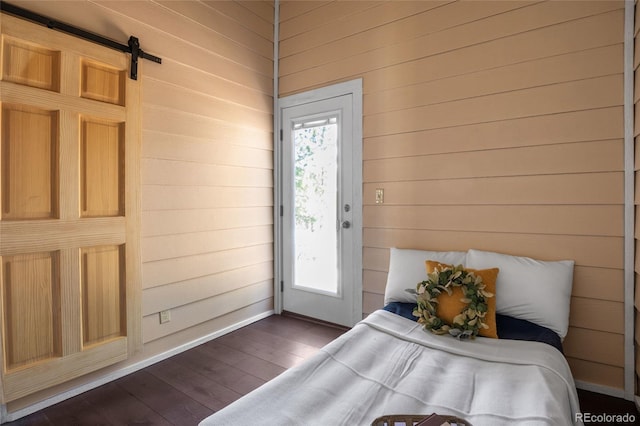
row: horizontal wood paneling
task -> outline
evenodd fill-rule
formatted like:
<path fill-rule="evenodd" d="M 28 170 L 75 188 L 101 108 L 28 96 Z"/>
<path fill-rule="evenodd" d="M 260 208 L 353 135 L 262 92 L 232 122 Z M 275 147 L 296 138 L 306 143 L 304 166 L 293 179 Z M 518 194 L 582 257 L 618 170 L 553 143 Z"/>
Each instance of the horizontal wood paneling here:
<path fill-rule="evenodd" d="M 363 151 L 364 160 L 469 151 L 480 148 L 493 149 L 567 143 L 596 140 L 623 139 L 622 123 L 623 115 L 622 107 L 617 107 L 579 111 L 485 123 L 475 124 L 366 138 L 364 142 Z"/>
<path fill-rule="evenodd" d="M 225 250 L 240 248 L 262 244 L 273 243 L 273 232 L 271 224 L 258 227 L 246 227 L 212 231 L 202 231 L 195 233 L 169 235 L 145 238 L 142 244 L 142 262 L 148 262 L 176 258 Z"/>
<path fill-rule="evenodd" d="M 518 13 L 503 14 L 505 12 L 532 4 L 532 2 L 487 2 L 468 5 L 453 3 L 431 10 L 426 13 L 355 34 L 347 39 L 323 45 L 313 49 L 313 54 L 308 50 L 290 57 L 283 57 L 281 61 L 282 76 L 324 64 L 333 60 L 359 56 L 366 63 L 373 54 L 391 63 L 414 59 L 419 55 L 425 56 L 505 35 L 511 30 L 504 22 L 518 20 Z M 527 23 L 534 28 L 538 23 L 529 12 Z M 362 53 L 363 43 L 374 47 L 371 52 Z M 283 40 L 289 38 L 284 30 L 291 25 L 284 23 L 282 32 Z M 513 27 L 520 29 L 517 22 L 513 22 Z M 320 24 L 323 20 L 321 16 L 316 22 Z M 304 20 L 299 18 L 296 23 Z"/>
<path fill-rule="evenodd" d="M 155 185 L 167 185 L 190 186 L 196 185 L 205 186 L 215 186 L 227 179 L 229 186 L 240 187 L 255 187 L 272 186 L 273 176 L 272 170 L 267 168 L 242 167 L 211 164 L 206 164 L 172 160 L 145 159 L 141 165 L 148 171 L 146 178 Z"/>
<path fill-rule="evenodd" d="M 149 237 L 160 235 L 183 234 L 223 229 L 229 229 L 267 225 L 273 223 L 272 207 L 241 207 L 237 208 L 223 208 L 178 210 L 161 210 L 142 212 L 142 236 Z"/>
<path fill-rule="evenodd" d="M 496 94 L 399 111 L 383 113 L 364 117 L 364 128 L 363 133 L 365 137 L 408 132 L 413 131 L 518 118 L 621 105 L 622 101 L 622 76 L 619 74 L 608 76 Z"/>
<path fill-rule="evenodd" d="M 639 311 L 640 309 L 640 292 L 636 291 L 635 293 L 635 297 L 634 304 L 637 311 Z M 639 282 L 637 281 L 640 280 L 640 274 L 636 271 L 634 275 L 635 281 L 635 282 Z M 638 315 L 636 315 L 636 319 L 638 319 Z M 639 328 L 636 328 L 636 332 L 638 329 Z"/>
<path fill-rule="evenodd" d="M 573 295 L 577 297 L 588 298 L 624 303 L 624 275 L 621 269 L 591 267 L 581 266 L 574 267 L 574 276 Z"/>
<path fill-rule="evenodd" d="M 260 1 L 244 1 L 239 3 L 230 1 L 205 1 L 202 2 L 209 7 L 221 13 L 234 20 L 236 24 L 250 29 L 262 37 L 273 42 L 274 35 L 273 26 L 274 8 L 272 2 Z M 268 58 L 273 56 L 272 50 Z"/>
<path fill-rule="evenodd" d="M 336 21 L 331 20 L 321 27 L 312 29 L 288 38 L 283 38 L 280 42 L 279 50 L 282 58 L 286 58 L 292 54 L 321 46 L 337 40 L 350 41 L 347 37 L 354 35 L 373 27 L 380 26 L 384 29 L 384 25 L 396 21 L 401 21 L 403 25 L 398 30 L 408 28 L 408 21 L 412 16 L 427 10 L 443 6 L 450 1 L 411 2 L 381 2 L 361 11 L 349 16 L 343 16 Z M 340 45 L 340 53 L 344 51 L 344 46 Z M 419 23 L 423 32 L 425 27 Z M 283 26 L 288 25 L 284 21 Z M 348 19 L 348 24 L 344 21 Z"/>
<path fill-rule="evenodd" d="M 454 205 L 381 205 L 365 205 L 363 212 L 364 221 L 370 228 L 421 229 L 459 231 L 503 232 L 514 233 L 607 236 L 622 237 L 622 206 L 616 205 Z M 503 218 L 498 222 L 494 219 L 499 215 Z"/>
<path fill-rule="evenodd" d="M 138 21 L 153 27 L 167 29 L 172 39 L 191 45 L 202 51 L 208 51 L 227 61 L 235 63 L 265 76 L 271 76 L 273 62 L 269 50 L 270 42 L 263 39 L 254 33 L 246 31 L 236 26 L 229 26 L 227 18 L 223 15 L 215 13 L 197 2 L 139 2 L 101 1 L 100 5 L 126 16 L 135 17 Z M 258 53 L 252 50 L 256 49 Z"/>
<path fill-rule="evenodd" d="M 226 43 L 230 43 L 231 48 L 241 51 L 255 52 L 266 60 L 266 64 L 273 63 L 273 28 L 272 23 L 263 20 L 252 14 L 244 13 L 248 17 L 247 21 L 259 28 L 260 32 L 244 25 L 238 25 L 238 21 L 217 10 L 215 2 L 191 4 L 187 2 L 165 1 L 159 1 L 160 4 L 178 15 L 186 17 L 204 27 L 209 28 L 211 22 L 215 22 L 214 36 L 210 42 L 217 46 L 216 36 L 222 37 Z M 234 2 L 224 2 L 229 3 L 227 10 L 240 6 Z M 183 37 L 192 41 L 194 37 Z M 199 46 L 206 45 L 198 42 Z M 231 57 L 226 54 L 222 56 Z"/>
<path fill-rule="evenodd" d="M 640 73 L 638 69 L 640 62 L 640 44 L 638 41 L 638 34 L 640 22 L 638 18 L 640 12 L 640 8 L 636 7 L 635 12 L 634 51 L 634 105 L 635 109 L 634 124 L 634 136 L 635 156 L 634 160 L 635 176 L 635 217 L 636 215 L 635 228 L 635 298 L 634 302 L 635 310 L 635 334 L 634 338 L 635 344 L 635 381 L 636 385 L 635 394 L 639 394 L 640 378 L 640 357 L 638 356 L 640 344 L 640 327 L 638 323 L 640 319 L 640 255 L 638 249 L 640 243 L 638 221 L 638 205 L 640 205 L 640 197 L 638 189 L 638 183 L 640 180 L 640 150 L 638 150 L 638 139 L 637 137 L 640 133 L 640 120 L 638 119 L 639 109 L 638 104 L 640 100 Z"/>
<path fill-rule="evenodd" d="M 256 207 L 269 206 L 273 204 L 272 187 L 254 187 L 200 186 L 177 186 L 155 185 L 143 185 L 142 204 L 143 210 L 170 210 L 181 209 L 185 206 L 200 209 L 207 209 L 225 207 Z"/>
<path fill-rule="evenodd" d="M 374 3 L 376 7 L 360 10 L 344 9 L 354 24 L 346 25 L 338 14 L 329 17 L 322 9 L 339 8 L 341 3 L 303 5 L 281 2 L 281 15 L 287 16 L 281 36 L 279 89 L 282 96 L 357 77 L 363 78 L 364 96 L 363 103 L 363 243 L 363 311 L 365 315 L 382 306 L 390 247 L 442 250 L 482 249 L 549 260 L 572 259 L 576 261 L 571 312 L 571 330 L 567 342 L 568 354 L 576 379 L 621 388 L 623 343 L 623 135 L 623 2 L 476 2 L 415 2 L 392 15 L 393 2 Z M 384 189 L 384 205 L 375 204 L 375 189 Z"/>
<path fill-rule="evenodd" d="M 273 154 L 271 150 L 227 144 L 222 141 L 216 141 L 179 135 L 174 135 L 148 130 L 143 132 L 143 136 L 154 142 L 143 147 L 145 162 L 151 159 L 174 160 L 190 164 L 199 163 L 203 164 L 245 167 L 261 169 L 273 169 Z"/>
<path fill-rule="evenodd" d="M 195 138 L 206 139 L 210 142 L 220 142 L 230 145 L 236 145 L 267 150 L 272 149 L 272 132 L 261 131 L 250 127 L 235 126 L 205 115 L 194 114 L 173 109 L 149 105 L 143 105 L 143 114 L 147 125 L 143 130 L 150 130 L 171 135 L 177 135 Z M 153 143 L 152 139 L 149 143 Z"/>
<path fill-rule="evenodd" d="M 624 367 L 624 338 L 623 334 L 616 334 L 574 327 L 571 327 L 569 332 L 563 343 L 563 348 L 566 356 L 587 361 L 591 361 L 618 367 Z"/>
<path fill-rule="evenodd" d="M 640 242 L 640 235 L 638 207 L 640 204 L 640 198 L 638 191 L 638 181 L 640 181 L 640 151 L 637 146 L 639 142 L 637 137 L 640 132 L 640 122 L 638 118 L 640 97 L 640 73 L 638 69 L 640 62 L 640 42 L 638 39 L 638 32 L 640 28 L 640 8 L 635 7 L 634 52 L 633 64 L 634 76 L 634 94 L 633 98 L 635 115 L 634 118 L 634 147 L 635 193 L 634 197 L 635 209 L 635 224 L 634 228 L 635 238 L 635 272 L 634 277 L 635 281 L 635 298 L 634 303 L 635 329 L 635 378 L 634 382 L 636 383 L 635 394 L 640 393 L 640 357 L 638 356 L 640 345 L 640 328 L 637 323 L 640 318 L 640 257 L 638 249 Z"/>
<path fill-rule="evenodd" d="M 640 375 L 638 374 L 640 371 L 640 344 L 639 344 L 636 339 L 635 348 L 635 357 L 636 363 L 635 361 L 636 379 L 636 390 L 640 384 Z M 637 316 L 637 312 L 636 310 L 636 314 Z"/>
<path fill-rule="evenodd" d="M 284 40 L 294 35 L 303 33 L 311 29 L 321 26 L 329 20 L 335 19 L 337 17 L 347 17 L 360 11 L 365 10 L 374 6 L 375 2 L 356 2 L 353 1 L 340 4 L 336 2 L 328 2 L 317 6 L 316 8 L 314 4 L 300 10 L 307 10 L 303 13 L 299 13 L 296 20 L 287 19 L 287 12 L 281 17 L 280 32 L 280 38 Z M 286 11 L 286 7 L 281 9 Z"/>
<path fill-rule="evenodd" d="M 619 269 L 583 266 L 577 265 L 574 269 L 573 295 L 577 297 L 605 300 L 622 303 L 624 300 L 624 289 L 623 272 Z M 384 291 L 384 286 L 386 283 L 389 261 L 389 249 L 383 248 L 365 247 L 363 251 L 363 264 L 364 272 L 367 273 L 372 282 L 370 283 L 365 280 L 365 291 L 375 292 L 374 289 L 382 287 L 381 295 Z"/>
<path fill-rule="evenodd" d="M 203 95 L 201 92 L 189 90 L 183 87 L 148 78 L 144 82 L 145 101 L 156 106 L 202 116 L 215 118 L 229 125 L 242 126 L 267 132 L 271 131 L 272 123 L 272 112 L 257 111 L 225 100 L 221 100 L 214 96 Z"/>
<path fill-rule="evenodd" d="M 236 104 L 268 113 L 272 110 L 272 95 L 246 86 L 227 79 L 205 69 L 194 68 L 188 65 L 169 58 L 163 58 L 162 67 L 145 67 L 145 77 L 168 84 L 177 85 L 189 90 L 214 97 L 221 101 L 226 101 L 228 106 Z"/>
<path fill-rule="evenodd" d="M 573 293 L 576 297 L 621 303 L 623 303 L 624 291 L 624 286 L 622 272 L 618 269 L 583 267 L 579 266 L 575 268 L 574 274 Z M 386 267 L 388 264 L 388 258 L 385 263 L 379 262 L 374 263 L 368 262 L 364 263 L 363 279 L 364 291 L 380 295 L 384 295 L 387 278 L 387 272 L 377 270 L 381 267 Z M 375 255 L 367 254 L 373 251 L 383 252 L 383 249 L 375 249 L 367 248 L 365 251 L 365 259 L 368 260 L 372 257 L 379 257 Z"/>
<path fill-rule="evenodd" d="M 240 5 L 244 7 L 252 13 L 258 16 L 263 19 L 269 23 L 273 24 L 274 14 L 274 9 L 275 5 L 273 1 L 269 0 L 248 0 L 246 1 L 236 2 Z M 212 0 L 215 2 L 216 0 Z"/>
<path fill-rule="evenodd" d="M 581 173 L 604 172 L 623 169 L 623 140 L 618 140 L 600 141 L 495 150 L 486 150 L 423 156 L 416 156 L 365 161 L 363 167 L 363 179 L 369 182 L 392 181 L 396 182 L 435 179 L 450 179 L 507 176 L 548 175 L 563 173 Z M 568 163 L 567 158 L 576 159 Z M 457 167 L 451 167 L 452 162 Z"/>
<path fill-rule="evenodd" d="M 579 20 L 561 25 L 542 28 L 533 32 L 499 39 L 486 43 L 478 44 L 444 53 L 365 72 L 364 93 L 369 94 L 382 90 L 418 84 L 440 79 L 448 78 L 484 70 L 497 71 L 501 68 L 520 63 L 525 64 L 530 61 L 564 55 L 579 51 L 593 49 L 618 44 L 622 42 L 622 34 L 614 21 L 620 18 L 612 14 L 601 17 Z M 536 43 L 535 39 L 552 40 L 555 42 Z M 597 26 L 601 30 L 597 33 L 593 33 Z"/>
<path fill-rule="evenodd" d="M 590 2 L 589 6 L 578 9 L 562 2 L 540 2 L 536 4 L 529 2 L 486 2 L 472 5 L 452 3 L 417 16 L 413 25 L 408 24 L 409 19 L 378 27 L 372 32 L 365 31 L 346 40 L 342 40 L 313 49 L 313 55 L 308 51 L 281 59 L 281 75 L 286 75 L 345 58 L 356 58 L 366 65 L 373 64 L 374 57 L 384 58 L 384 62 L 376 61 L 376 65 L 394 64 L 457 49 L 471 45 L 542 28 L 574 19 L 610 11 L 621 5 L 610 2 Z M 363 42 L 377 47 L 370 52 L 360 53 Z M 416 37 L 416 31 L 425 35 Z"/>
<path fill-rule="evenodd" d="M 253 284 L 273 279 L 273 262 L 264 262 L 195 278 L 148 289 L 146 295 L 143 306 L 143 315 L 147 316 L 175 306 L 181 306 L 209 298 Z"/>
<path fill-rule="evenodd" d="M 638 273 L 640 272 L 640 259 L 637 255 L 636 257 L 634 267 L 635 272 Z M 637 239 L 636 238 L 635 245 L 635 250 L 637 251 L 640 247 L 640 241 Z"/>
<path fill-rule="evenodd" d="M 143 268 L 143 274 L 145 278 L 145 289 L 218 273 L 257 264 L 261 264 L 273 259 L 272 244 L 263 244 L 241 248 L 188 256 L 144 263 Z"/>
<path fill-rule="evenodd" d="M 336 61 L 328 61 L 321 65 L 288 75 L 282 69 L 279 85 L 281 94 L 288 94 L 307 86 L 314 87 L 364 74 L 368 77 L 370 73 L 381 73 L 374 81 L 364 83 L 365 93 L 370 91 L 369 84 L 379 85 L 378 81 L 386 79 L 385 88 L 396 87 L 439 78 L 507 65 L 533 59 L 569 53 L 590 48 L 605 46 L 623 42 L 622 25 L 623 9 L 613 11 L 566 22 L 561 25 L 550 25 L 508 36 L 504 35 L 482 43 L 475 39 L 471 39 L 466 46 L 453 47 L 449 50 L 442 46 L 450 45 L 447 40 L 431 45 L 423 44 L 437 50 L 425 52 L 422 43 L 414 40 L 409 48 L 399 44 L 382 49 L 367 46 L 362 48 L 363 53 Z M 623 3 L 611 2 L 612 7 L 622 7 Z M 393 66 L 410 70 L 410 72 L 401 72 Z M 504 19 L 508 20 L 508 14 L 504 14 Z M 581 8 L 588 2 L 582 2 Z"/>
<path fill-rule="evenodd" d="M 493 177 L 444 180 L 434 180 L 399 182 L 382 182 L 364 183 L 364 205 L 375 204 L 375 188 L 383 188 L 385 192 L 385 204 L 398 205 L 455 205 L 492 204 L 497 205 L 532 204 L 617 204 L 623 203 L 622 172 L 552 175 L 520 176 L 499 178 Z"/>
<path fill-rule="evenodd" d="M 288 20 L 304 14 L 310 11 L 330 3 L 330 0 L 312 0 L 303 2 L 295 0 L 284 0 L 280 2 L 280 26 Z"/>
<path fill-rule="evenodd" d="M 640 319 L 636 314 L 635 319 L 634 327 L 635 333 L 634 339 L 636 343 L 636 344 L 640 343 L 640 333 L 638 333 L 638 328 L 640 321 Z"/>
<path fill-rule="evenodd" d="M 363 289 L 365 292 L 374 293 L 379 295 L 384 294 L 386 285 L 387 277 L 387 273 L 371 270 L 364 269 L 363 274 Z"/>
<path fill-rule="evenodd" d="M 363 243 L 365 247 L 375 247 L 379 248 L 392 247 L 413 248 L 427 250 L 460 250 L 465 251 L 469 248 L 527 256 L 543 260 L 550 260 L 568 258 L 575 260 L 576 265 L 618 269 L 622 269 L 623 239 L 619 237 L 606 237 L 551 235 L 477 232 L 435 231 L 419 229 L 379 229 L 365 228 L 363 234 Z"/>
<path fill-rule="evenodd" d="M 380 308 L 383 304 L 383 295 L 369 292 L 367 291 L 363 291 L 363 319 L 368 314 Z"/>
<path fill-rule="evenodd" d="M 397 110 L 496 93 L 506 92 L 527 88 L 615 74 L 617 70 L 617 64 L 622 61 L 622 53 L 621 45 L 614 45 L 529 61 L 506 66 L 496 69 L 484 70 L 468 74 L 456 75 L 438 80 L 369 93 L 365 95 L 365 115 Z"/>
<path fill-rule="evenodd" d="M 576 379 L 589 383 L 620 389 L 624 386 L 624 369 L 621 367 L 617 367 L 606 364 L 592 362 L 570 357 L 566 357 L 573 374 Z"/>
<path fill-rule="evenodd" d="M 390 251 L 386 248 L 378 248 L 367 246 L 363 247 L 363 268 L 366 270 L 378 271 L 388 273 L 389 267 Z"/>
<path fill-rule="evenodd" d="M 228 292 L 218 296 L 205 299 L 183 306 L 173 307 L 171 322 L 160 325 L 158 321 L 158 314 L 143 317 L 144 334 L 143 339 L 145 343 L 190 327 L 211 319 L 211 312 L 216 312 L 220 316 L 256 303 L 271 299 L 273 295 L 273 284 L 271 279 L 262 282 Z"/>
<path fill-rule="evenodd" d="M 571 304 L 570 325 L 576 327 L 619 334 L 624 334 L 624 304 L 620 302 L 616 302 L 594 299 L 589 299 L 578 297 L 572 297 Z M 593 315 L 595 311 L 599 315 Z"/>

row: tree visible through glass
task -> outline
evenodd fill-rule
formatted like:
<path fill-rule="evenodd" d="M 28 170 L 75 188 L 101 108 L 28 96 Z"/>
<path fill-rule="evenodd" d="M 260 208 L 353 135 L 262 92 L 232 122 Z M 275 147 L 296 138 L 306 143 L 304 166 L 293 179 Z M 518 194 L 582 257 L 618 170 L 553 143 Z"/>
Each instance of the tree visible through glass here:
<path fill-rule="evenodd" d="M 338 148 L 337 143 L 338 125 L 335 118 L 320 121 L 325 124 L 309 127 L 301 127 L 294 130 L 295 165 L 294 170 L 294 204 L 295 226 L 294 233 L 295 285 L 332 293 L 338 293 L 338 224 L 337 220 L 338 168 Z"/>

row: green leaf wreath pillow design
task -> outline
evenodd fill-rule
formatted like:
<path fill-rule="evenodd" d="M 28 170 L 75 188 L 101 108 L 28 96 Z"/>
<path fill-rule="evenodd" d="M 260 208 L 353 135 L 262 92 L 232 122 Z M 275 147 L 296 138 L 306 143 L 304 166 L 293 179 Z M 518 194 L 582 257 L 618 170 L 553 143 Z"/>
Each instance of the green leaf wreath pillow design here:
<path fill-rule="evenodd" d="M 467 269 L 460 265 L 454 266 L 432 261 L 426 261 L 428 279 L 418 283 L 415 290 L 407 290 L 417 295 L 417 306 L 413 312 L 424 329 L 437 334 L 449 334 L 460 339 L 471 339 L 478 335 L 497 338 L 495 319 L 495 282 L 499 271 L 497 268 L 482 270 Z"/>

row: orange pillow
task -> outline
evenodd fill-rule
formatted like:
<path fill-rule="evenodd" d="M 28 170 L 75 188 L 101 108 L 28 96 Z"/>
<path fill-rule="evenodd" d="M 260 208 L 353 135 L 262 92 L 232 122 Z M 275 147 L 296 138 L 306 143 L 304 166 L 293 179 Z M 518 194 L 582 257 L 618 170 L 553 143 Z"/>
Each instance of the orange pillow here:
<path fill-rule="evenodd" d="M 485 337 L 498 338 L 496 322 L 496 299 L 495 294 L 496 286 L 496 280 L 499 272 L 498 268 L 479 270 L 469 268 L 465 268 L 466 271 L 472 272 L 476 275 L 482 277 L 483 281 L 486 287 L 485 290 L 494 294 L 494 296 L 486 299 L 488 308 L 483 322 L 490 328 L 480 328 L 478 334 Z M 436 316 L 450 325 L 453 324 L 453 319 L 462 312 L 467 304 L 460 300 L 464 297 L 461 287 L 453 287 L 451 296 L 444 292 L 438 296 L 438 304 L 436 310 Z M 443 264 L 439 262 L 427 260 L 425 263 L 428 274 L 432 273 L 436 267 L 441 269 L 447 267 L 452 267 L 452 265 Z"/>

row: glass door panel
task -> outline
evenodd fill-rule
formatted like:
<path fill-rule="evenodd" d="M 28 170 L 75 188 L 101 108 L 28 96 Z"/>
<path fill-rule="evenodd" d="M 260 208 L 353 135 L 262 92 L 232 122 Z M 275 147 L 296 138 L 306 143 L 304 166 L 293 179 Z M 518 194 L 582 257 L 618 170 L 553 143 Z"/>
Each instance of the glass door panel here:
<path fill-rule="evenodd" d="M 294 154 L 294 287 L 340 295 L 338 253 L 339 236 L 338 231 L 338 117 L 323 118 L 304 123 L 297 123 L 293 125 Z"/>

